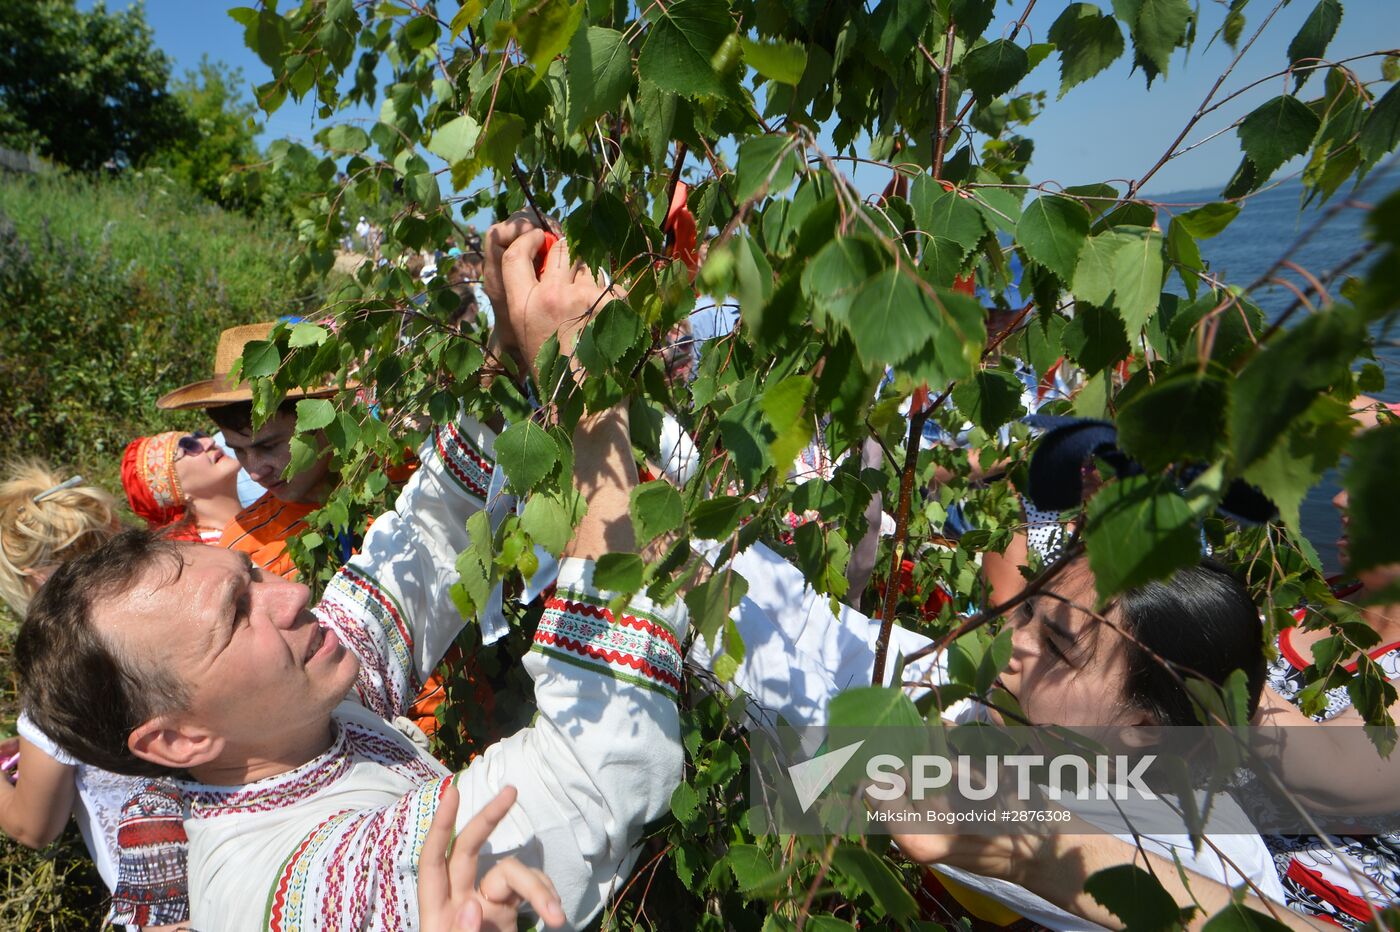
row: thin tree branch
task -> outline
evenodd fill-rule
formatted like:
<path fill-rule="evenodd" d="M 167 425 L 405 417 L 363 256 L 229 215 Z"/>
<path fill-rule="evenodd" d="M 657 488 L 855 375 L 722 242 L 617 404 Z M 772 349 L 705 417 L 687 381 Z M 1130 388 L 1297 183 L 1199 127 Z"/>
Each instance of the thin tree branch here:
<path fill-rule="evenodd" d="M 1033 579 L 1018 593 L 1001 604 L 990 606 L 974 615 L 933 643 L 917 650 L 904 657 L 906 664 L 943 651 L 957 639 L 997 619 L 1029 599 L 1041 593 L 1049 583 L 1083 552 L 1083 543 L 1076 536 L 1067 542 L 1060 556 Z"/>
<path fill-rule="evenodd" d="M 911 410 L 910 425 L 904 462 L 901 470 L 899 496 L 896 512 L 896 526 L 892 556 L 884 593 L 880 632 L 876 644 L 871 684 L 878 685 L 883 683 L 889 641 L 892 635 L 896 605 L 900 587 L 902 563 L 908 536 L 908 524 L 921 439 L 924 425 L 930 413 L 944 403 L 955 385 L 950 382 L 941 395 L 917 411 Z"/>
<path fill-rule="evenodd" d="M 943 67 L 940 71 L 940 84 L 939 88 L 937 122 L 934 139 L 934 152 L 932 168 L 932 174 L 935 179 L 941 179 L 948 129 L 946 122 L 948 98 L 949 75 L 955 40 L 955 25 L 950 21 L 946 34 Z"/>
<path fill-rule="evenodd" d="M 1124 196 L 1124 200 L 1131 200 L 1134 196 L 1171 158 L 1173 153 L 1199 121 L 1205 116 L 1213 98 L 1245 55 L 1267 27 L 1272 19 L 1286 4 L 1288 0 L 1278 0 L 1255 32 L 1240 49 L 1229 65 L 1210 88 L 1200 106 L 1160 158 L 1144 175 L 1132 182 Z"/>
<path fill-rule="evenodd" d="M 517 182 L 529 206 L 543 229 L 551 229 L 547 218 L 538 205 L 530 190 L 527 177 L 517 160 L 512 160 L 511 167 Z"/>
<path fill-rule="evenodd" d="M 803 932 L 808 917 L 818 889 L 821 887 L 830 868 L 831 861 L 840 836 L 834 834 L 829 840 L 820 861 L 818 872 L 807 890 L 797 918 L 796 932 Z"/>
<path fill-rule="evenodd" d="M 1378 250 L 1378 245 L 1374 243 L 1368 243 L 1353 253 L 1340 264 L 1324 273 L 1319 279 L 1319 283 L 1323 285 L 1329 284 L 1349 269 L 1365 259 Z M 1296 311 L 1297 307 L 1291 306 L 1283 313 L 1290 314 Z"/>
<path fill-rule="evenodd" d="M 931 408 L 926 406 L 917 411 L 912 411 L 909 421 L 909 434 L 900 478 L 899 497 L 896 515 L 896 529 L 888 577 L 886 582 L 879 635 L 875 650 L 872 683 L 877 686 L 883 683 L 888 643 L 892 633 L 895 610 L 902 576 L 901 569 L 908 533 L 908 523 L 914 480 L 923 428 Z"/>

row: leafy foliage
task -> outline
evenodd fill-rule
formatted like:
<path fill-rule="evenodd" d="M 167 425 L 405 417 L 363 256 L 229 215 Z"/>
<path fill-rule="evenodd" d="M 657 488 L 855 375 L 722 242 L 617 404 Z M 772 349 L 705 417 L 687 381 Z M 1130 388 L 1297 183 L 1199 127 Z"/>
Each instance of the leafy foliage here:
<path fill-rule="evenodd" d="M 1389 443 L 1357 440 L 1347 410 L 1374 324 L 1394 316 L 1400 297 L 1381 275 L 1327 288 L 1316 314 L 1265 321 L 1249 293 L 1265 283 L 1223 283 L 1201 253 L 1292 158 L 1306 156 L 1305 189 L 1324 200 L 1374 167 L 1397 143 L 1397 91 L 1336 66 L 1239 117 L 1240 167 L 1221 200 L 1167 215 L 1139 193 L 1152 175 L 1067 189 L 1033 177 L 1032 127 L 1045 95 L 1018 90 L 1034 66 L 1058 54 L 1062 97 L 1128 53 L 1151 87 L 1192 47 L 1204 15 L 1185 0 L 1068 3 L 1041 44 L 998 22 L 991 0 L 894 0 L 865 7 L 688 0 L 648 7 L 550 0 L 528 5 L 465 3 L 449 20 L 431 5 L 312 3 L 231 12 L 273 75 L 256 93 L 264 111 L 313 95 L 328 119 L 350 102 L 374 107 L 376 121 L 331 123 L 311 146 L 282 143 L 269 150 L 269 172 L 291 171 L 306 184 L 288 206 L 301 244 L 293 268 L 313 280 L 325 274 L 353 214 L 380 220 L 384 263 L 336 280 L 324 308 L 337 322 L 323 341 L 281 334 L 258 404 L 266 412 L 284 387 L 359 377 L 373 384 L 380 420 L 346 392 L 334 416 L 308 408 L 305 428 L 324 423 L 351 497 L 370 500 L 379 465 L 459 407 L 508 420 L 496 451 L 514 490 L 529 494 L 523 514 L 476 530 L 460 562 L 459 608 L 477 611 L 493 583 L 534 573 L 534 544 L 557 553 L 573 524 L 570 429 L 580 415 L 628 399 L 639 459 L 659 463 L 664 413 L 691 434 L 699 455 L 687 481 L 643 483 L 629 504 L 643 554 L 610 554 L 597 572 L 619 588 L 684 600 L 725 681 L 746 650 L 730 617 L 748 583 L 732 570 L 696 577 L 691 540 L 734 554 L 763 539 L 799 567 L 817 593 L 864 607 L 891 605 L 899 621 L 935 635 L 950 631 L 951 611 L 920 613 L 936 585 L 958 606 L 988 603 L 977 561 L 1011 544 L 1033 438 L 1018 416 L 1062 359 L 1079 366 L 1077 393 L 1044 409 L 1113 420 L 1140 473 L 1108 479 L 1075 518 L 1102 601 L 1200 560 L 1203 534 L 1219 556 L 1246 567 L 1272 618 L 1302 595 L 1336 606 L 1296 531 L 1296 502 L 1344 454 L 1358 495 L 1372 495 Z M 687 771 L 649 858 L 609 921 L 642 923 L 657 896 L 678 924 L 783 928 L 804 914 L 820 929 L 909 920 L 905 868 L 876 847 L 754 837 L 744 819 L 742 707 L 692 688 L 685 704 Z M 455 318 L 456 297 L 442 281 L 425 286 L 403 268 L 413 252 L 461 244 L 462 225 L 523 210 L 556 215 L 573 256 L 608 270 L 629 292 L 593 314 L 575 352 L 588 378 L 571 390 L 556 346 L 541 354 L 532 398 L 501 374 L 482 385 L 484 330 Z M 949 669 L 961 696 L 990 688 L 1011 650 L 1008 637 L 977 630 L 958 640 Z M 737 324 L 701 347 L 691 380 L 667 379 L 670 332 L 694 311 L 738 306 Z M 1236 479 L 1261 487 L 1283 511 L 1282 522 L 1254 529 L 1225 524 L 1214 509 Z M 832 715 L 919 721 L 925 713 L 890 689 L 839 696 Z M 1288 51 L 1297 80 L 1326 48 L 1342 4 L 1323 0 Z M 683 195 L 706 249 L 695 277 L 673 249 L 667 211 Z M 875 497 L 902 530 L 877 544 L 872 585 L 853 571 Z M 862 198 L 846 169 L 846 156 L 884 166 L 890 185 L 880 198 Z M 1362 534 L 1351 560 L 1359 567 L 1394 559 L 1378 536 Z M 1373 225 L 1377 243 L 1395 248 L 1400 214 L 1383 204 Z M 910 451 L 910 419 L 959 442 Z M 827 467 L 805 484 L 791 479 L 793 458 L 811 455 Z M 1154 902 L 1122 900 L 1124 877 L 1095 887 L 1125 908 Z M 1218 29 L 1234 45 L 1244 24 L 1233 6 Z M 954 505 L 966 526 L 956 541 L 943 538 Z"/>
<path fill-rule="evenodd" d="M 1235 177 L 1227 188 L 1224 196 L 1231 197 L 1246 193 L 1264 184 L 1285 161 L 1307 151 L 1320 126 L 1318 116 L 1294 96 L 1282 94 L 1255 110 L 1241 122 L 1238 131 L 1245 154 L 1245 159 Z"/>
<path fill-rule="evenodd" d="M 1101 871 L 1090 877 L 1086 884 L 1086 891 L 1125 922 L 1127 928 L 1138 930 L 1168 930 L 1180 928 L 1184 917 L 1170 896 L 1153 876 L 1134 865 L 1124 865 Z"/>
<path fill-rule="evenodd" d="M 191 123 L 189 134 L 153 156 L 151 163 L 165 169 L 185 185 L 212 201 L 231 207 L 247 209 L 249 205 L 239 202 L 237 185 L 224 188 L 224 177 L 256 162 L 260 154 L 254 140 L 262 128 L 255 121 L 256 108 L 242 96 L 242 73 L 204 57 L 198 67 L 173 83 L 173 93 Z"/>
<path fill-rule="evenodd" d="M 1048 37 L 1060 53 L 1061 97 L 1074 86 L 1093 77 L 1122 55 L 1124 48 L 1123 34 L 1116 21 L 1091 3 L 1072 3 L 1064 10 L 1051 26 Z"/>
<path fill-rule="evenodd" d="M 1388 490 L 1393 476 L 1382 464 L 1395 462 L 1394 456 L 1400 447 L 1400 427 L 1392 423 L 1356 440 L 1353 450 L 1358 456 L 1348 474 L 1347 486 L 1355 505 L 1354 525 L 1349 529 L 1353 548 L 1358 551 L 1353 557 L 1352 564 L 1358 570 L 1395 562 L 1398 555 L 1394 536 L 1385 529 L 1387 519 L 1394 516 L 1394 501 Z"/>
<path fill-rule="evenodd" d="M 1296 66 L 1302 63 L 1321 59 L 1337 29 L 1342 17 L 1342 4 L 1337 0 L 1319 0 L 1289 45 L 1287 52 L 1290 66 Z M 1295 76 L 1295 91 L 1311 76 L 1311 70 L 1301 70 Z"/>
<path fill-rule="evenodd" d="M 12 310 L 7 351 L 0 354 L 0 459 L 40 454 L 111 490 L 120 488 L 117 468 L 125 443 L 143 434 L 172 428 L 172 421 L 154 408 L 155 399 L 175 386 L 207 377 L 218 333 L 233 322 L 270 319 L 298 304 L 298 287 L 285 262 L 290 239 L 236 214 L 227 213 L 157 174 L 142 179 L 110 180 L 47 176 L 8 182 L 0 188 L 0 300 Z M 174 425 L 208 430 L 208 425 L 193 415 L 181 415 Z"/>

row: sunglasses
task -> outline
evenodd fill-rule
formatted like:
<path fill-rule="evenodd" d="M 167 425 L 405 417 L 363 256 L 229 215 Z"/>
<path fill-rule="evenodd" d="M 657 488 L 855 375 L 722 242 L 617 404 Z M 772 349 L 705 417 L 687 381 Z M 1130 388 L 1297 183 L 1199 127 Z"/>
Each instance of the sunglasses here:
<path fill-rule="evenodd" d="M 209 438 L 206 433 L 196 431 L 179 438 L 176 443 L 177 449 L 173 459 L 178 460 L 184 455 L 196 456 L 204 452 L 203 440 Z"/>

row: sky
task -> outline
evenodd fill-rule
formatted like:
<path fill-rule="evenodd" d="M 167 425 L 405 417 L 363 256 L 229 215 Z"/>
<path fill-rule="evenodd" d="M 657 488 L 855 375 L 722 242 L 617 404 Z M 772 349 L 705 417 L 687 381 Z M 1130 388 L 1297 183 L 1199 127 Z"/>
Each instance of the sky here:
<path fill-rule="evenodd" d="M 1224 0 L 1199 0 L 1202 20 L 1196 44 L 1189 53 L 1178 51 L 1165 78 L 1159 77 L 1148 90 L 1142 71 L 1130 73 L 1130 52 L 1097 78 L 1076 87 L 1058 102 L 1058 56 L 1052 54 L 1023 81 L 1019 89 L 1048 91 L 1046 111 L 1025 131 L 1037 144 L 1028 174 L 1034 182 L 1052 180 L 1069 185 L 1140 176 L 1153 165 L 1201 104 L 1211 85 L 1236 55 L 1223 41 L 1207 42 L 1224 18 Z M 249 86 L 269 80 L 270 71 L 243 43 L 243 28 L 227 16 L 226 9 L 235 4 L 217 0 L 147 0 L 144 7 L 159 46 L 172 58 L 177 74 L 197 65 L 203 54 L 241 69 Z M 1162 167 L 1143 190 L 1148 195 L 1223 186 L 1239 162 L 1239 148 L 1231 131 Z M 1397 0 L 1344 0 L 1345 14 L 1327 54 L 1333 60 L 1400 45 L 1400 18 Z M 1287 66 L 1287 45 L 1315 4 L 1312 0 L 1294 0 L 1274 17 L 1263 36 L 1240 61 L 1220 92 L 1222 97 Z M 1202 121 L 1187 138 L 1187 144 L 1206 139 L 1286 88 L 1284 77 L 1262 83 Z M 261 144 L 281 137 L 309 141 L 318 124 L 310 100 L 299 105 L 290 100 L 265 121 Z M 1032 10 L 1019 43 L 1040 42 L 1068 0 L 1042 0 Z M 998 4 L 998 16 L 987 32 L 988 39 L 1008 29 L 1024 8 L 1025 0 Z M 1247 21 L 1241 44 L 1252 35 L 1273 5 L 1265 0 L 1255 0 L 1245 9 Z M 1379 77 L 1379 58 L 1354 64 L 1364 81 Z M 879 188 L 888 177 L 857 176 L 857 186 Z M 124 9 L 137 0 L 108 0 L 108 9 Z M 1305 85 L 1305 95 L 1321 85 L 1320 75 Z M 80 8 L 91 9 L 95 0 L 79 0 Z M 1297 161 L 1280 174 L 1301 169 Z M 351 114 L 373 118 L 373 112 Z"/>

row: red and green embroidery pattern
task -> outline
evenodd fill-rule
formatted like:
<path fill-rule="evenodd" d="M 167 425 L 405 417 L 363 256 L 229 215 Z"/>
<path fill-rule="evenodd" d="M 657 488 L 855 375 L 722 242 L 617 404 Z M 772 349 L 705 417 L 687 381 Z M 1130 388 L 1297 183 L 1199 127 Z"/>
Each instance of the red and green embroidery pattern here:
<path fill-rule="evenodd" d="M 653 616 L 629 606 L 629 611 L 617 616 L 602 603 L 582 592 L 561 590 L 555 597 L 549 599 L 535 635 L 532 651 L 597 671 L 611 677 L 657 691 L 674 698 L 680 685 L 682 658 L 677 637 L 666 624 Z"/>
<path fill-rule="evenodd" d="M 361 695 L 376 691 L 382 692 L 384 701 L 371 703 L 372 710 L 386 717 L 398 715 L 420 688 L 412 658 L 413 642 L 412 634 L 397 603 L 378 581 L 356 570 L 353 565 L 346 565 L 332 578 L 316 610 L 339 634 L 348 637 L 348 645 L 361 661 L 361 678 L 380 679 L 380 683 L 366 683 Z M 334 617 L 337 608 L 348 615 L 349 621 Z M 375 642 L 372 646 L 362 643 L 367 638 Z"/>
<path fill-rule="evenodd" d="M 269 932 L 306 932 L 336 928 L 412 929 L 417 927 L 416 868 L 423 843 L 445 788 L 453 776 L 434 779 L 390 806 L 367 810 L 346 810 L 323 821 L 301 842 L 280 869 L 266 906 L 265 918 Z"/>
<path fill-rule="evenodd" d="M 474 497 L 484 500 L 487 494 L 493 468 L 492 462 L 481 454 L 456 425 L 448 424 L 435 428 L 432 446 L 443 462 L 447 472 L 463 490 Z"/>

